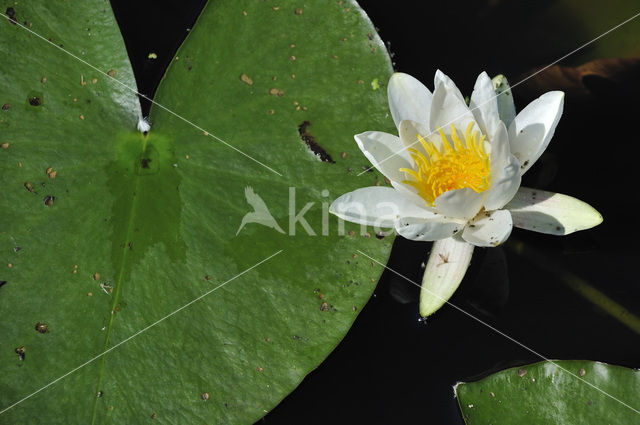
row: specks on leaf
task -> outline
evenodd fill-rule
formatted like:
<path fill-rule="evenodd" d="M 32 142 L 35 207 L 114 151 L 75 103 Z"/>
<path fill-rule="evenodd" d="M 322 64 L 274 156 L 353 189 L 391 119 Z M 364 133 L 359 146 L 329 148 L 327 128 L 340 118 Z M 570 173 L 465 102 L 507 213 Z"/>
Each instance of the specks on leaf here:
<path fill-rule="evenodd" d="M 19 357 L 21 361 L 24 361 L 26 354 L 26 350 L 25 346 L 21 346 L 16 348 L 15 347 L 14 351 Z"/>
<path fill-rule="evenodd" d="M 10 22 L 14 25 L 16 25 L 17 24 L 16 13 L 15 9 L 12 7 L 8 7 L 5 12 L 5 14 L 9 19 Z"/>
<path fill-rule="evenodd" d="M 40 333 L 43 334 L 45 334 L 49 332 L 50 330 L 48 325 L 42 322 L 37 322 L 35 326 L 35 330 Z"/>
<path fill-rule="evenodd" d="M 33 96 L 28 98 L 28 102 L 31 106 L 36 107 L 38 107 L 42 105 L 42 101 L 40 97 L 36 96 Z"/>

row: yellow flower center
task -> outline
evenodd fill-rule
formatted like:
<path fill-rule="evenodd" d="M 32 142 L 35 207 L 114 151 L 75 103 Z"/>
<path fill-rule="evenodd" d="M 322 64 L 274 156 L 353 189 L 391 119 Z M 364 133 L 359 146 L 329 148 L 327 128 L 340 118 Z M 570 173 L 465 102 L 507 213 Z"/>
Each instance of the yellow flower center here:
<path fill-rule="evenodd" d="M 427 140 L 418 133 L 416 137 L 422 145 L 426 154 L 410 147 L 408 150 L 416 165 L 416 170 L 400 168 L 411 178 L 402 182 L 415 188 L 420 196 L 431 206 L 435 206 L 435 199 L 445 192 L 457 189 L 470 188 L 479 193 L 488 189 L 490 185 L 490 159 L 484 147 L 485 136 L 478 137 L 478 131 L 471 132 L 475 123 L 471 122 L 467 127 L 463 143 L 460 139 L 454 125 L 451 126 L 451 143 L 440 127 L 438 129 L 442 142 L 442 146 L 438 147 L 432 142 Z"/>

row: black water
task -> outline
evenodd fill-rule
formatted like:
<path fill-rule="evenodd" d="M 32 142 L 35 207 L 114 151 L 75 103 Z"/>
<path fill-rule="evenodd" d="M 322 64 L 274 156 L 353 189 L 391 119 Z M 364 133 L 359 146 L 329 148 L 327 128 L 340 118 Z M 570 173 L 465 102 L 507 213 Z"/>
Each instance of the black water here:
<path fill-rule="evenodd" d="M 522 184 L 573 195 L 595 206 L 606 219 L 598 228 L 560 238 L 516 230 L 503 249 L 477 250 L 467 277 L 451 302 L 549 359 L 590 359 L 640 368 L 639 335 L 568 287 L 558 273 L 574 273 L 635 314 L 640 316 L 640 287 L 637 276 L 638 246 L 638 168 L 635 144 L 640 143 L 637 132 L 639 71 L 613 80 L 598 78 L 584 79 L 590 91 L 585 97 L 567 95 L 564 114 L 548 152 L 526 176 Z M 418 320 L 416 288 L 392 273 L 385 271 L 373 297 L 341 344 L 305 381 L 260 423 L 272 424 L 367 424 L 463 424 L 451 387 L 458 381 L 472 380 L 507 367 L 538 361 L 540 357 L 447 305 L 426 323 Z M 465 94 L 470 94 L 478 72 L 505 73 L 512 82 L 557 59 L 594 36 L 574 17 L 552 14 L 554 1 L 475 1 L 446 2 L 397 0 L 392 2 L 365 0 L 360 2 L 390 46 L 396 68 L 430 84 L 437 67 L 449 74 Z M 141 92 L 152 96 L 168 63 L 205 3 L 201 0 L 173 2 L 112 0 Z M 429 244 L 397 240 L 388 266 L 417 282 L 421 279 L 421 264 L 428 259 Z M 525 83 L 513 91 L 518 110 L 542 92 Z M 553 271 L 512 250 L 519 242 L 553 262 Z M 599 46 L 597 42 L 560 63 L 577 65 Z M 565 36 L 556 40 L 559 22 L 567 23 Z M 156 60 L 146 59 L 149 51 L 159 54 Z"/>

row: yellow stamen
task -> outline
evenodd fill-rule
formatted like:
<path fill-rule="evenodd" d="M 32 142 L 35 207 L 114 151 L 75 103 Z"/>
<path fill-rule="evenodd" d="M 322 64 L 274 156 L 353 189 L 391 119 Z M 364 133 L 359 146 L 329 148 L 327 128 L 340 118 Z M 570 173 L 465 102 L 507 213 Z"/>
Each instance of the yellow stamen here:
<path fill-rule="evenodd" d="M 411 148 L 407 150 L 417 166 L 414 170 L 403 168 L 399 170 L 406 173 L 409 179 L 402 182 L 415 188 L 418 194 L 431 206 L 435 206 L 435 199 L 443 193 L 453 189 L 470 188 L 479 193 L 488 189 L 490 185 L 490 159 L 485 149 L 485 136 L 481 134 L 478 139 L 478 131 L 473 131 L 474 122 L 470 122 L 466 130 L 463 142 L 452 124 L 450 141 L 440 127 L 437 130 L 442 140 L 441 146 L 436 146 L 433 142 L 425 140 L 420 134 L 415 135 L 427 154 Z"/>

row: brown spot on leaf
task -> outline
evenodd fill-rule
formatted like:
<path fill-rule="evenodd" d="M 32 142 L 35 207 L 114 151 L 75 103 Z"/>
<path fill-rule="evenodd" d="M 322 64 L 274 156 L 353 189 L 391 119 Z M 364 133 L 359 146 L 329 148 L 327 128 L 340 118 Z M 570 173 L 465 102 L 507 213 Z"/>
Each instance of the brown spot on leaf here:
<path fill-rule="evenodd" d="M 110 69 L 107 73 L 108 76 L 113 78 L 114 77 L 117 75 L 117 71 L 114 69 Z"/>
<path fill-rule="evenodd" d="M 243 73 L 238 78 L 244 83 L 248 85 L 253 85 L 253 81 L 247 74 Z"/>

